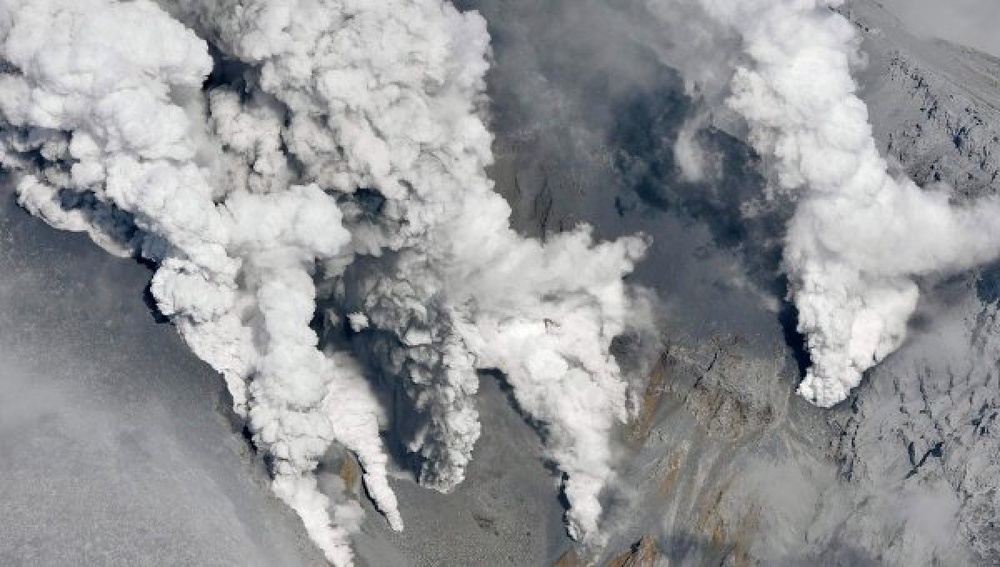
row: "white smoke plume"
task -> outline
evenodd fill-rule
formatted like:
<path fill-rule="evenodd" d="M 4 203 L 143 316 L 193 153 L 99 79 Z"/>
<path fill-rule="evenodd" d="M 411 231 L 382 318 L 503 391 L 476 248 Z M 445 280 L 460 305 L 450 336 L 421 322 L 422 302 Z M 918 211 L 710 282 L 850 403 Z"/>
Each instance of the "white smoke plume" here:
<path fill-rule="evenodd" d="M 6 2 L 2 7 L 5 70 L 0 106 L 5 122 L 4 164 L 24 170 L 18 189 L 22 205 L 59 227 L 88 231 L 160 264 L 150 288 L 161 311 L 171 317 L 192 349 L 224 373 L 238 409 L 244 412 L 257 445 L 272 458 L 275 492 L 299 512 L 312 536 L 335 564 L 350 561 L 349 540 L 343 530 L 330 525 L 326 496 L 318 491 L 312 472 L 332 441 L 339 441 L 357 454 L 364 468 L 370 493 L 395 528 L 403 527 L 385 476 L 387 460 L 379 442 L 378 407 L 365 382 L 351 366 L 337 366 L 316 348 L 317 338 L 308 325 L 316 305 L 311 274 L 315 262 L 337 256 L 350 241 L 334 199 L 314 186 L 289 186 L 279 193 L 250 193 L 247 188 L 212 187 L 200 154 L 198 121 L 202 121 L 201 85 L 213 65 L 204 41 L 149 2 L 68 1 Z"/>
<path fill-rule="evenodd" d="M 845 399 L 860 382 L 863 373 L 899 347 L 906 337 L 908 320 L 915 311 L 919 295 L 916 277 L 963 270 L 996 257 L 1000 251 L 1000 203 L 994 198 L 970 204 L 951 203 L 945 188 L 919 188 L 908 178 L 891 175 L 887 162 L 878 153 L 865 104 L 858 96 L 850 68 L 859 62 L 859 40 L 851 24 L 834 10 L 842 0 L 698 0 L 706 12 L 717 21 L 741 34 L 745 56 L 735 71 L 729 105 L 745 117 L 751 127 L 751 140 L 762 154 L 775 156 L 781 191 L 798 202 L 786 236 L 784 263 L 790 282 L 789 294 L 799 310 L 799 331 L 806 336 L 812 364 L 798 391 L 812 402 L 825 408 Z M 672 2 L 650 2 L 654 9 L 663 12 Z"/>
<path fill-rule="evenodd" d="M 609 349 L 611 338 L 627 329 L 630 299 L 621 279 L 641 255 L 645 244 L 633 238 L 595 247 L 585 229 L 553 237 L 546 246 L 517 236 L 509 227 L 509 206 L 493 190 L 484 168 L 491 162 L 490 137 L 480 116 L 488 51 L 485 23 L 477 14 L 464 14 L 441 2 L 342 3 L 305 1 L 242 3 L 242 13 L 223 1 L 206 11 L 200 2 L 169 3 L 176 14 L 213 39 L 216 46 L 249 67 L 258 88 L 287 109 L 289 123 L 281 138 L 308 181 L 353 197 L 343 201 L 357 259 L 339 277 L 339 265 L 329 270 L 326 288 L 339 316 L 351 314 L 354 347 L 376 372 L 398 382 L 421 417 L 407 448 L 423 457 L 421 482 L 448 491 L 462 480 L 480 429 L 473 398 L 478 386 L 475 368 L 496 367 L 505 372 L 524 411 L 545 425 L 551 456 L 566 474 L 570 532 L 579 537 L 596 532 L 600 508 L 596 496 L 611 474 L 609 438 L 613 424 L 625 418 L 626 387 Z"/>
<path fill-rule="evenodd" d="M 388 459 L 378 432 L 387 418 L 368 385 L 373 378 L 403 391 L 416 430 L 397 432 L 422 460 L 421 482 L 445 491 L 461 482 L 480 428 L 474 400 L 480 368 L 503 370 L 522 409 L 543 428 L 549 455 L 565 476 L 569 530 L 576 538 L 598 539 L 599 493 L 611 476 L 611 431 L 627 417 L 627 384 L 609 348 L 615 335 L 645 324 L 637 295 L 622 281 L 645 250 L 640 237 L 595 244 L 587 227 L 549 237 L 545 244 L 519 236 L 509 228 L 509 207 L 494 191 L 484 169 L 492 160 L 483 93 L 489 40 L 483 19 L 437 0 L 371 2 L 322 0 L 163 2 L 99 0 L 11 0 L 0 3 L 0 161 L 18 174 L 21 205 L 59 228 L 85 231 L 111 251 L 144 256 L 157 264 L 151 290 L 161 312 L 169 316 L 193 351 L 221 372 L 259 447 L 272 462 L 275 492 L 299 513 L 311 536 L 335 564 L 351 563 L 350 530 L 357 525 L 357 506 L 334 504 L 319 488 L 313 471 L 333 442 L 357 454 L 369 493 L 395 529 L 403 526 L 387 477 Z M 314 328 L 318 303 L 324 310 L 323 341 Z"/>

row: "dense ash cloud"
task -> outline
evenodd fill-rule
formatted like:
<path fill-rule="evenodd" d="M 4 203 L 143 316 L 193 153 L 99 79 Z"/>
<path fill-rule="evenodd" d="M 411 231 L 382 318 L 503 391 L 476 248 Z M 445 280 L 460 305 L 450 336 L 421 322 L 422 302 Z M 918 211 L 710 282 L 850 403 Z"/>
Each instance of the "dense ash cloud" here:
<path fill-rule="evenodd" d="M 501 369 L 520 407 L 542 427 L 549 456 L 563 473 L 570 533 L 585 540 L 598 539 L 599 493 L 611 476 L 611 434 L 627 416 L 628 385 L 609 347 L 615 335 L 648 323 L 635 306 L 645 300 L 622 281 L 646 248 L 641 237 L 596 244 L 586 226 L 539 241 L 522 238 L 509 228 L 509 209 L 484 172 L 492 159 L 483 92 L 489 41 L 482 18 L 436 0 L 378 3 L 307 0 L 275 2 L 143 2 L 44 0 L 6 3 L 0 8 L 2 164 L 18 174 L 21 205 L 59 228 L 86 231 L 110 251 L 147 257 L 158 265 L 150 288 L 161 312 L 169 316 L 193 351 L 222 373 L 258 447 L 270 457 L 276 493 L 300 514 L 312 538 L 335 564 L 350 563 L 349 533 L 358 524 L 358 504 L 322 492 L 313 473 L 333 442 L 352 450 L 362 464 L 368 493 L 396 530 L 403 524 L 387 479 L 389 465 L 379 429 L 394 425 L 369 384 L 392 385 L 417 427 L 396 433 L 421 463 L 420 482 L 445 491 L 461 482 L 480 429 L 475 403 L 479 369 Z"/>

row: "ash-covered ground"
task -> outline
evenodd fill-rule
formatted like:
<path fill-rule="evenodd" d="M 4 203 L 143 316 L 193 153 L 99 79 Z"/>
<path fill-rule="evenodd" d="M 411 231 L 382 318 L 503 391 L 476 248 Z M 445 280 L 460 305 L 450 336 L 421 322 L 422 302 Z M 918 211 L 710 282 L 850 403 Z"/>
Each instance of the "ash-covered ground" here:
<path fill-rule="evenodd" d="M 135 261 L 108 256 L 84 235 L 58 232 L 17 207 L 8 183 L 0 191 L 0 405 L 0 474 L 5 479 L 0 489 L 5 519 L 0 527 L 0 563 L 7 565 L 324 565 L 323 558 L 306 536 L 294 514 L 269 493 L 267 473 L 230 418 L 228 394 L 220 377 L 192 354 L 169 325 L 159 321 L 143 299 L 151 272 Z"/>

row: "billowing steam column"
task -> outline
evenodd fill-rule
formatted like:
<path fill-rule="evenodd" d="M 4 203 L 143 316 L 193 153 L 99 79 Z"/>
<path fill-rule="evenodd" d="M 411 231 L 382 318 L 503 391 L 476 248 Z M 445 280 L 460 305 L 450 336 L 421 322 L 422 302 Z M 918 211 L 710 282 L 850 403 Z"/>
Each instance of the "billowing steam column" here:
<path fill-rule="evenodd" d="M 412 419 L 398 434 L 421 460 L 420 482 L 445 491 L 460 483 L 481 429 L 473 398 L 478 388 L 477 368 L 502 370 L 521 408 L 543 427 L 548 455 L 564 474 L 568 528 L 573 537 L 598 542 L 599 493 L 611 477 L 611 434 L 626 417 L 627 384 L 610 350 L 613 337 L 645 322 L 634 302 L 642 300 L 622 280 L 646 249 L 640 237 L 596 244 L 586 226 L 539 243 L 509 229 L 509 206 L 494 192 L 484 169 L 491 163 L 491 137 L 482 118 L 489 37 L 483 19 L 440 0 L 335 1 L 331 0 L 162 0 L 6 0 L 0 6 L 0 164 L 17 174 L 21 205 L 60 229 L 85 231 L 110 251 L 143 256 L 157 264 L 151 293 L 194 352 L 222 373 L 258 448 L 268 455 L 276 493 L 300 515 L 310 535 L 335 565 L 351 563 L 350 535 L 362 511 L 355 501 L 320 492 L 314 471 L 334 442 L 356 454 L 369 494 L 394 529 L 402 528 L 379 430 L 390 425 L 369 384 L 390 385 Z"/>
<path fill-rule="evenodd" d="M 491 137 L 482 118 L 489 39 L 483 19 L 474 13 L 462 13 L 441 0 L 365 2 L 338 2 L 323 0 L 213 2 L 178 0 L 163 3 L 179 18 L 197 29 L 228 58 L 243 65 L 239 97 L 230 86 L 216 89 L 211 113 L 252 125 L 261 107 L 279 109 L 281 127 L 267 132 L 278 139 L 226 143 L 231 164 L 249 164 L 251 180 L 275 169 L 283 175 L 291 168 L 275 168 L 271 158 L 260 168 L 256 147 L 281 148 L 301 183 L 314 183 L 339 196 L 354 258 L 330 260 L 323 271 L 332 321 L 350 314 L 353 352 L 376 374 L 401 388 L 417 418 L 414 429 L 402 432 L 410 451 L 422 457 L 421 483 L 446 492 L 462 481 L 481 428 L 473 399 L 478 387 L 477 368 L 496 368 L 504 372 L 522 409 L 545 426 L 549 454 L 565 474 L 569 529 L 576 538 L 596 534 L 601 507 L 596 497 L 611 475 L 610 436 L 615 425 L 626 418 L 626 384 L 609 349 L 613 337 L 640 322 L 622 278 L 644 252 L 645 242 L 635 237 L 595 246 L 586 228 L 549 238 L 546 244 L 520 237 L 509 228 L 509 206 L 493 190 L 484 168 L 492 162 Z M 244 139 L 248 128 L 232 129 L 225 118 L 218 125 Z"/>
<path fill-rule="evenodd" d="M 849 21 L 831 9 L 842 3 L 838 0 L 776 0 L 720 1 L 700 0 L 708 14 L 740 32 L 750 64 L 736 69 L 729 104 L 746 118 L 752 129 L 752 142 L 761 153 L 775 156 L 780 185 L 798 204 L 787 232 L 784 265 L 790 281 L 789 293 L 799 311 L 799 329 L 807 338 L 812 364 L 798 392 L 816 405 L 829 407 L 844 399 L 860 382 L 863 373 L 901 345 L 918 300 L 917 276 L 965 269 L 994 258 L 1000 251 L 1000 204 L 993 198 L 967 206 L 953 205 L 943 189 L 921 189 L 908 179 L 892 176 L 877 149 L 865 104 L 857 95 L 850 68 L 857 58 L 858 38 Z"/>
<path fill-rule="evenodd" d="M 313 471 L 332 442 L 337 441 L 358 455 L 369 491 L 392 525 L 401 530 L 402 523 L 386 479 L 387 458 L 381 446 L 377 418 L 380 408 L 354 365 L 337 365 L 317 348 L 317 336 L 308 326 L 315 310 L 315 289 L 312 278 L 316 263 L 345 254 L 351 238 L 335 200 L 313 184 L 260 187 L 219 184 L 214 177 L 218 148 L 206 127 L 203 83 L 213 66 L 206 44 L 151 2 L 114 2 L 106 0 L 32 0 L 0 3 L 3 70 L 0 100 L 3 164 L 21 173 L 17 188 L 21 204 L 57 227 L 88 232 L 109 248 L 145 256 L 159 265 L 150 288 L 160 310 L 170 317 L 193 350 L 222 373 L 258 447 L 271 457 L 274 490 L 300 514 L 311 536 L 335 564 L 350 563 L 349 528 L 361 512 L 356 502 L 335 503 L 319 491 Z"/>

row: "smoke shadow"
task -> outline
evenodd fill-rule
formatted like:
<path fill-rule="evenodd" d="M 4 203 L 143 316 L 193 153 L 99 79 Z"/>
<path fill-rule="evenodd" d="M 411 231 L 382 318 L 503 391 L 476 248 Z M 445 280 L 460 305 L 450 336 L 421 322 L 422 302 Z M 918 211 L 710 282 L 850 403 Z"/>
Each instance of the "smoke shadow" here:
<path fill-rule="evenodd" d="M 407 387 L 410 382 L 388 367 L 392 354 L 393 347 L 402 348 L 395 336 L 390 332 L 367 330 L 356 334 L 344 320 L 333 326 L 327 324 L 320 327 L 321 348 L 328 349 L 346 350 L 356 355 L 356 360 L 362 365 L 363 373 L 381 407 L 386 409 L 391 425 L 380 433 L 387 454 L 394 467 L 411 473 L 415 479 L 419 479 L 421 470 L 426 461 L 421 455 L 410 450 L 409 446 L 413 437 L 425 424 L 430 417 L 417 408 L 413 400 L 413 393 Z"/>
<path fill-rule="evenodd" d="M 798 331 L 798 308 L 792 303 L 786 300 L 781 303 L 781 309 L 778 314 L 778 320 L 781 327 L 784 342 L 792 356 L 797 368 L 799 379 L 804 378 L 811 364 L 811 360 L 808 348 L 807 337 Z"/>
<path fill-rule="evenodd" d="M 543 446 L 547 441 L 549 433 L 547 424 L 534 418 L 523 409 L 517 399 L 513 387 L 507 380 L 505 373 L 498 369 L 483 369 L 478 371 L 481 380 L 493 380 L 504 397 L 508 405 L 517 415 L 538 437 Z M 560 469 L 557 462 L 543 454 L 538 457 L 544 469 L 551 477 L 560 479 L 560 488 L 556 494 L 557 502 L 565 514 L 573 507 L 563 487 L 570 476 Z M 563 529 L 567 529 L 564 524 Z"/>
<path fill-rule="evenodd" d="M 638 91 L 612 105 L 612 113 L 621 117 L 607 134 L 607 144 L 616 149 L 615 170 L 622 181 L 622 196 L 633 193 L 644 206 L 706 225 L 718 247 L 737 252 L 747 276 L 762 288 L 783 297 L 786 283 L 781 271 L 782 237 L 793 210 L 790 204 L 763 200 L 768 182 L 761 172 L 763 163 L 759 155 L 748 144 L 711 125 L 695 133 L 695 140 L 714 166 L 704 181 L 685 180 L 673 151 L 686 121 L 707 110 L 699 108 L 699 103 L 680 92 L 676 81 L 665 81 L 661 87 L 648 92 Z M 755 211 L 747 213 L 747 205 L 753 203 Z"/>
<path fill-rule="evenodd" d="M 548 424 L 536 419 L 524 410 L 518 401 L 513 387 L 508 381 L 505 373 L 498 369 L 481 369 L 477 372 L 481 380 L 486 379 L 494 380 L 499 390 L 505 398 L 509 407 L 516 413 L 519 418 L 533 430 L 543 444 L 547 441 L 549 434 Z M 555 477 L 559 477 L 565 480 L 566 476 L 559 468 L 555 461 L 542 455 L 541 462 L 546 471 Z M 561 490 L 559 496 L 559 501 L 564 510 L 569 509 L 570 503 Z"/>
<path fill-rule="evenodd" d="M 978 298 L 985 304 L 995 304 L 1000 303 L 1000 261 L 997 261 L 981 268 L 977 274 L 975 287 Z"/>
<path fill-rule="evenodd" d="M 171 320 L 159 309 L 156 299 L 152 291 L 152 281 L 143 288 L 141 296 L 142 301 L 154 322 L 158 324 L 170 324 Z M 159 267 L 158 263 L 140 256 L 134 256 L 133 259 L 140 265 L 147 269 L 151 279 Z"/>

